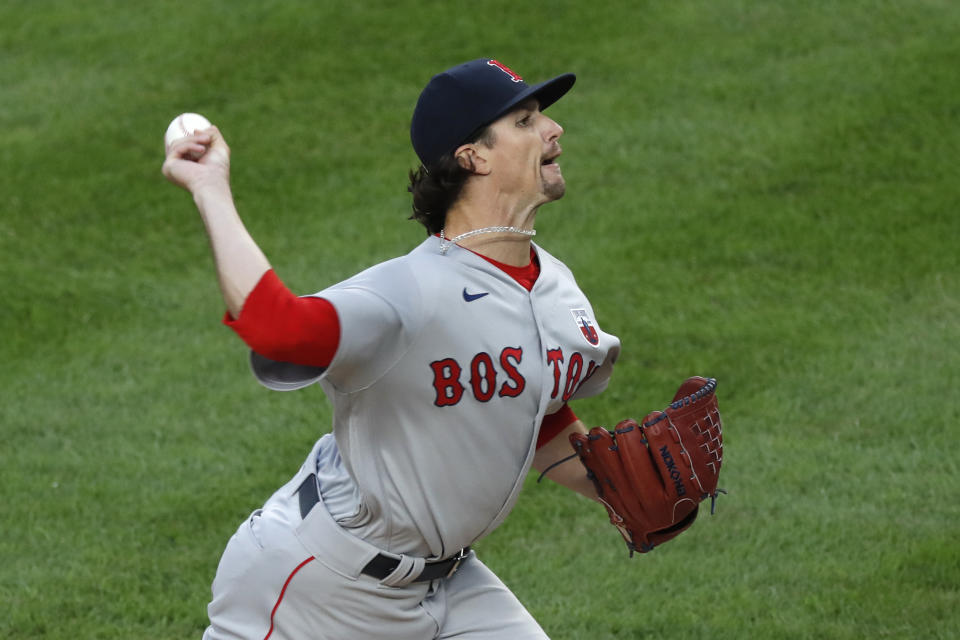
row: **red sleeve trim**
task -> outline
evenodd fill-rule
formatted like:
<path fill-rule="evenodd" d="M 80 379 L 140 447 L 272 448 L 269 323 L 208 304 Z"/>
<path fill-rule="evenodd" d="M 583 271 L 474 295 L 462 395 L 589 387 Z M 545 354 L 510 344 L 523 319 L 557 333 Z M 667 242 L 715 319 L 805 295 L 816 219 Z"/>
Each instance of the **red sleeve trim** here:
<path fill-rule="evenodd" d="M 270 269 L 265 273 L 245 301 L 239 317 L 235 320 L 226 312 L 222 322 L 235 331 L 251 349 L 269 359 L 316 367 L 328 367 L 333 358 L 339 345 L 340 325 L 336 310 L 330 302 L 322 298 L 310 297 L 296 297 Z"/>
<path fill-rule="evenodd" d="M 545 416 L 541 425 L 536 446 L 539 449 L 555 437 L 568 426 L 578 419 L 568 405 L 564 404 L 560 410 L 552 414 Z"/>

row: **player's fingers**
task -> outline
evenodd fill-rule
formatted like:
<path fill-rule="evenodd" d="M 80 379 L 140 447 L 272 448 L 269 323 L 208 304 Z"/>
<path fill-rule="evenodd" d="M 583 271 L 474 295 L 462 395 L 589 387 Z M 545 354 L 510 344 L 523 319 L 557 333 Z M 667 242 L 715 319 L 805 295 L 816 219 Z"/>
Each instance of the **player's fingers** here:
<path fill-rule="evenodd" d="M 162 173 L 172 183 L 191 192 L 197 185 L 220 181 L 229 181 L 230 166 L 229 157 L 229 148 L 218 131 L 208 130 L 203 133 L 183 138 L 171 143 L 162 167 Z"/>
<path fill-rule="evenodd" d="M 207 149 L 213 142 L 214 137 L 211 133 L 201 132 L 192 135 L 183 137 L 174 141 L 166 147 L 166 153 L 167 157 L 175 157 L 196 159 L 205 153 Z"/>
<path fill-rule="evenodd" d="M 171 145 L 168 154 L 172 154 L 185 160 L 189 160 L 215 170 L 229 172 L 230 149 L 221 133 L 214 125 L 209 128 L 198 132 L 191 136 L 181 138 Z"/>
<path fill-rule="evenodd" d="M 172 156 L 176 158 L 198 161 L 209 149 L 209 145 L 197 142 L 185 142 L 172 146 L 168 156 Z"/>
<path fill-rule="evenodd" d="M 207 143 L 210 147 L 223 152 L 225 156 L 229 157 L 230 149 L 223 135 L 215 125 L 210 125 L 212 126 L 200 133 L 201 136 L 208 137 L 208 141 Z"/>
<path fill-rule="evenodd" d="M 192 182 L 198 178 L 200 173 L 205 171 L 198 162 L 206 155 L 209 149 L 209 140 L 199 136 L 191 136 L 173 142 L 167 149 L 167 153 L 162 166 L 162 172 L 169 182 L 190 191 Z"/>
<path fill-rule="evenodd" d="M 177 186 L 189 190 L 189 168 L 184 166 L 196 163 L 183 159 L 174 152 L 171 152 L 166 158 L 162 166 L 162 173 L 167 180 Z"/>

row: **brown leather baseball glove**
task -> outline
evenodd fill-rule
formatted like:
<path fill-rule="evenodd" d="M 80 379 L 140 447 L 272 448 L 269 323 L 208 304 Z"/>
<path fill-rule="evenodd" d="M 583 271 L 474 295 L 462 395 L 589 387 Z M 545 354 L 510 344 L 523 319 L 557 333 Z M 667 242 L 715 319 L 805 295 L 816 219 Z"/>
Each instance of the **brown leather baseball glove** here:
<path fill-rule="evenodd" d="M 700 502 L 709 497 L 714 502 L 719 491 L 717 484 L 723 457 L 722 425 L 715 393 L 717 380 L 692 376 L 683 383 L 666 410 L 649 413 L 640 424 L 631 419 L 621 421 L 612 432 L 597 426 L 587 434 L 571 434 L 570 441 L 593 482 L 613 524 L 620 530 L 632 555 L 634 551 L 646 552 L 678 535 L 692 524 L 698 513 Z"/>

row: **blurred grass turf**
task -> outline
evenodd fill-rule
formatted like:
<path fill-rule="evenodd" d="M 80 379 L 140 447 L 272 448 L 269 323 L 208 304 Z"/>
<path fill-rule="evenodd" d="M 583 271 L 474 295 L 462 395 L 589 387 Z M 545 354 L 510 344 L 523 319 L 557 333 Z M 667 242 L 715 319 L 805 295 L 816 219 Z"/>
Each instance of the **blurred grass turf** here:
<path fill-rule="evenodd" d="M 330 418 L 319 390 L 274 395 L 258 387 L 248 375 L 242 346 L 217 322 L 222 311 L 203 233 L 187 195 L 167 185 L 159 174 L 163 130 L 177 112 L 200 111 L 220 125 L 234 149 L 234 188 L 245 220 L 283 278 L 298 292 L 313 291 L 415 245 L 423 234 L 407 217 L 404 173 L 414 162 L 405 131 L 417 92 L 432 73 L 464 59 L 493 54 L 533 81 L 570 69 L 579 74 L 577 88 L 550 111 L 563 125 L 568 197 L 540 212 L 538 241 L 572 266 L 604 326 L 624 339 L 624 354 L 609 392 L 573 407 L 588 423 L 608 425 L 658 406 L 690 372 L 718 376 L 727 431 L 726 500 L 670 546 L 630 560 L 601 509 L 548 484 L 529 485 L 508 522 L 478 549 L 555 638 L 951 638 L 960 635 L 957 480 L 958 262 L 958 32 L 960 9 L 948 2 L 638 2 L 529 4 L 233 2 L 11 2 L 0 5 L 0 362 L 0 480 L 6 505 L 0 547 L 0 635 L 18 638 L 198 637 L 218 556 L 237 522 L 291 475 Z"/>

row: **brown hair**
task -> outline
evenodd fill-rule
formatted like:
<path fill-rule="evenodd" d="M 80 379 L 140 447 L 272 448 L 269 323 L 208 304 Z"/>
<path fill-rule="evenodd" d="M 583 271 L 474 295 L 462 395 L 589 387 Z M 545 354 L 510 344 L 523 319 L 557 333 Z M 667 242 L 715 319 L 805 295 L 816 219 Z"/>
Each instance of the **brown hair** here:
<path fill-rule="evenodd" d="M 443 229 L 448 210 L 458 200 L 466 180 L 474 173 L 469 169 L 462 167 L 451 151 L 443 156 L 428 168 L 422 164 L 415 170 L 409 172 L 410 183 L 407 189 L 413 196 L 412 208 L 413 212 L 409 219 L 416 220 L 425 226 L 428 235 L 439 233 Z M 488 147 L 492 146 L 495 140 L 492 130 L 486 125 L 463 143 L 479 142 Z"/>

